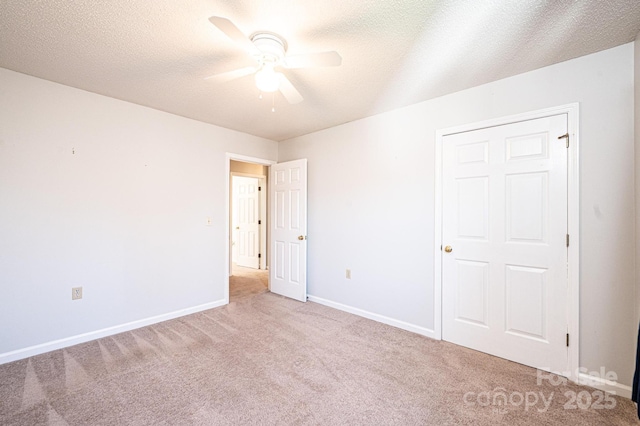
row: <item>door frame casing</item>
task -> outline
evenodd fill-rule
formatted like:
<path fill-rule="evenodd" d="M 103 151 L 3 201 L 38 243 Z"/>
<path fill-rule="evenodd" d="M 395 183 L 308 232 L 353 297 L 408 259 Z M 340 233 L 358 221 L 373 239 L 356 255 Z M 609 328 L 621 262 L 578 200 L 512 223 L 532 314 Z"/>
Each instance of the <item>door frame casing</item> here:
<path fill-rule="evenodd" d="M 225 152 L 225 210 L 226 214 L 225 221 L 225 265 L 223 282 L 225 283 L 224 288 L 224 303 L 229 304 L 229 283 L 231 259 L 231 240 L 230 227 L 231 213 L 230 209 L 231 185 L 231 160 L 257 164 L 265 166 L 270 166 L 277 163 L 277 161 L 254 157 L 229 152 Z"/>
<path fill-rule="evenodd" d="M 444 137 L 448 135 L 504 125 L 562 114 L 567 114 L 569 139 L 567 172 L 568 232 L 570 236 L 570 243 L 568 249 L 567 282 L 567 332 L 570 336 L 570 344 L 568 350 L 568 371 L 564 375 L 573 381 L 578 381 L 579 357 L 579 249 L 580 245 L 579 220 L 579 102 L 565 105 L 472 123 L 454 127 L 437 130 L 435 142 L 435 192 L 434 261 L 434 338 L 442 341 L 442 258 L 443 254 L 442 249 L 442 191 L 442 146 Z"/>

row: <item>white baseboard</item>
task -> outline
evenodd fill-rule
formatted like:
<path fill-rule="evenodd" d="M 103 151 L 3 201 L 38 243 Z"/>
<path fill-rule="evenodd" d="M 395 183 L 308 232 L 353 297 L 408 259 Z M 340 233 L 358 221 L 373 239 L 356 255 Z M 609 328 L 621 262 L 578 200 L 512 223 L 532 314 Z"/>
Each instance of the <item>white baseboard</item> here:
<path fill-rule="evenodd" d="M 224 299 L 156 316 L 82 334 L 0 354 L 0 365 L 59 349 L 124 332 L 165 321 L 225 305 Z M 430 338 L 437 339 L 435 331 L 430 329 L 343 304 L 318 297 L 309 294 L 308 300 L 317 303 L 362 317 L 422 335 Z M 626 398 L 631 398 L 632 390 L 629 386 L 584 373 L 580 373 L 578 383 L 593 387 Z"/>
<path fill-rule="evenodd" d="M 346 312 L 369 319 L 392 326 L 418 334 L 434 339 L 437 339 L 435 331 L 433 330 L 402 321 L 346 305 L 311 295 L 308 295 L 308 300 L 317 303 Z"/>
<path fill-rule="evenodd" d="M 632 394 L 632 388 L 629 386 L 621 384 L 616 382 L 612 382 L 601 377 L 595 376 L 585 373 L 579 373 L 578 378 L 578 383 L 584 385 L 592 387 L 598 389 L 623 397 L 631 399 Z"/>
<path fill-rule="evenodd" d="M 160 315 L 139 320 L 78 335 L 65 338 L 4 353 L 0 353 L 0 365 L 6 363 L 26 358 L 59 349 L 116 334 L 132 330 L 146 326 L 191 314 L 225 305 L 225 299 L 212 302 L 189 308 L 183 309 Z"/>

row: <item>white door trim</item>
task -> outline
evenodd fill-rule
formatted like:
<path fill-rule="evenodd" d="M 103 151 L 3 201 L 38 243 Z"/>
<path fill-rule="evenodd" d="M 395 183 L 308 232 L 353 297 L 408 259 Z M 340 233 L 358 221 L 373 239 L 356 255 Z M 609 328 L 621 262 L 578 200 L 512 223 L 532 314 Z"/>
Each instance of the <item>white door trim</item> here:
<path fill-rule="evenodd" d="M 223 281 L 224 285 L 224 303 L 229 304 L 229 284 L 231 253 L 230 249 L 231 247 L 230 220 L 231 214 L 230 207 L 231 185 L 231 160 L 246 162 L 269 166 L 277 163 L 276 161 L 253 157 L 227 152 L 225 155 L 225 209 L 226 213 L 225 220 L 226 221 L 225 226 L 225 264 Z"/>
<path fill-rule="evenodd" d="M 574 381 L 578 381 L 579 355 L 579 251 L 580 244 L 579 223 L 579 103 L 574 103 L 566 105 L 463 125 L 436 131 L 435 150 L 435 208 L 434 271 L 434 299 L 435 303 L 434 316 L 434 338 L 442 340 L 442 181 L 442 148 L 443 138 L 448 135 L 561 114 L 568 114 L 568 132 L 570 136 L 570 145 L 568 151 L 568 225 L 570 239 L 570 244 L 568 250 L 568 304 L 567 308 L 568 316 L 567 321 L 570 340 L 567 377 Z"/>

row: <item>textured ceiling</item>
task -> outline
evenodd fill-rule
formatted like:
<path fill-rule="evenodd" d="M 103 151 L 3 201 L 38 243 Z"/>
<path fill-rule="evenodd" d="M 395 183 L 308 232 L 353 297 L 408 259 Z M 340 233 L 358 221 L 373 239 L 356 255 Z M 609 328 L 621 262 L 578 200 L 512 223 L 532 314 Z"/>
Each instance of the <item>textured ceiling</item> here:
<path fill-rule="evenodd" d="M 107 0 L 3 0 L 0 10 L 0 67 L 278 141 L 301 135 L 633 41 L 640 30 L 640 0 L 432 0 L 208 0 Z M 207 20 L 212 15 L 227 17 L 246 35 L 262 29 L 275 32 L 287 39 L 289 55 L 335 50 L 344 58 L 341 67 L 285 70 L 287 76 L 305 98 L 301 104 L 288 105 L 280 92 L 260 100 L 251 75 L 225 84 L 203 79 L 209 75 L 252 65 L 250 57 Z M 270 112 L 273 101 L 277 112 Z"/>

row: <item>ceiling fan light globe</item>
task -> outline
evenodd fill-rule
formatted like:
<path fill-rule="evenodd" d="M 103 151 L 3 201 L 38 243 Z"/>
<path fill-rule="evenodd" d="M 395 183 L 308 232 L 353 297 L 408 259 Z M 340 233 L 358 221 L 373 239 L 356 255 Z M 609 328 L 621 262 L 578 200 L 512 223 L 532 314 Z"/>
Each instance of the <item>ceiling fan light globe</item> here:
<path fill-rule="evenodd" d="M 282 74 L 274 71 L 272 67 L 266 67 L 258 71 L 255 75 L 255 79 L 257 88 L 262 92 L 268 93 L 277 91 L 279 89 L 282 76 Z"/>

